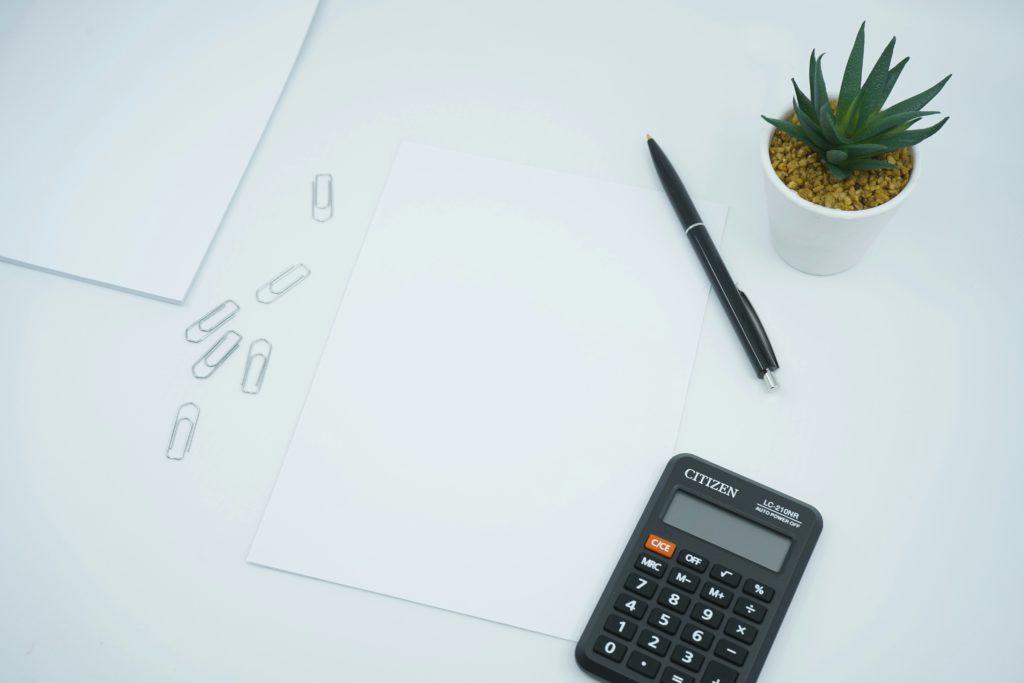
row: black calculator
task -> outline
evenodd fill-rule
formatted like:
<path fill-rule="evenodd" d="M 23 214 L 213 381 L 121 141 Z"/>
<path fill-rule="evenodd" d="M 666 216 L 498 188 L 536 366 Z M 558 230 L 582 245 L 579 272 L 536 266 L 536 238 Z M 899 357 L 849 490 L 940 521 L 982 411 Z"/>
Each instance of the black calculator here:
<path fill-rule="evenodd" d="M 574 652 L 579 666 L 592 675 L 614 683 L 752 683 L 756 681 L 824 524 L 819 512 L 810 506 L 688 453 L 671 458 Z"/>

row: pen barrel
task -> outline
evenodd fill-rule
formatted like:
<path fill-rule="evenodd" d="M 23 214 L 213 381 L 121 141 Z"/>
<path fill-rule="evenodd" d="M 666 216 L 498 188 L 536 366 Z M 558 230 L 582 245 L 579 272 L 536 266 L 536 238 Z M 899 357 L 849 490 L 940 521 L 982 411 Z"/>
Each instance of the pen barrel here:
<path fill-rule="evenodd" d="M 684 228 L 701 221 L 698 211 L 673 166 L 657 143 L 652 138 L 648 143 L 649 150 L 657 173 L 671 204 Z"/>
<path fill-rule="evenodd" d="M 767 357 L 760 341 L 763 335 L 757 328 L 757 324 L 749 313 L 748 308 L 718 252 L 706 228 L 701 224 L 689 229 L 686 234 L 695 250 L 702 265 L 737 334 L 743 342 L 743 346 L 758 377 L 763 377 L 766 371 L 773 369 L 774 360 Z"/>

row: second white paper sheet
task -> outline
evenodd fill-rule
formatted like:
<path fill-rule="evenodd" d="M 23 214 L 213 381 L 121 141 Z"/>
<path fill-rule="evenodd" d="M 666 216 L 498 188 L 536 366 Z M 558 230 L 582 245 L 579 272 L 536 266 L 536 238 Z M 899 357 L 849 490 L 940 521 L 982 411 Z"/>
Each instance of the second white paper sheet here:
<path fill-rule="evenodd" d="M 571 640 L 577 639 L 664 465 L 672 455 L 710 288 L 664 193 L 411 144 L 402 145 L 332 331 L 293 440 L 250 553 L 251 562 L 422 603 Z M 702 202 L 698 205 L 714 238 L 722 235 L 726 207 Z"/>

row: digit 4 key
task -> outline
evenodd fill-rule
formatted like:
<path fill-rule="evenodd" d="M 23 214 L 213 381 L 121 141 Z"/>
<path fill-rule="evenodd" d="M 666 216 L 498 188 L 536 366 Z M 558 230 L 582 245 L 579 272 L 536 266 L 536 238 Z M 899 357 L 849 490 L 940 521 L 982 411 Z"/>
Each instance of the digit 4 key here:
<path fill-rule="evenodd" d="M 822 518 L 815 508 L 688 453 L 671 458 L 609 581 L 577 645 L 575 656 L 579 667 L 598 678 L 615 683 L 755 683 L 822 530 Z"/>

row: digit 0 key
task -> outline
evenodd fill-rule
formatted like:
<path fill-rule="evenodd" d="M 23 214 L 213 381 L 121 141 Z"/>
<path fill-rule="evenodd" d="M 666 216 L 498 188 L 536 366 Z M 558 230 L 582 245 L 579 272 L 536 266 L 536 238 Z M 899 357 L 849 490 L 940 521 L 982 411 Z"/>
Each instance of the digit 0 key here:
<path fill-rule="evenodd" d="M 578 665 L 594 677 L 614 683 L 755 683 L 763 666 L 821 532 L 823 519 L 813 507 L 692 455 L 682 453 L 669 462 L 613 572 L 575 650 Z"/>

